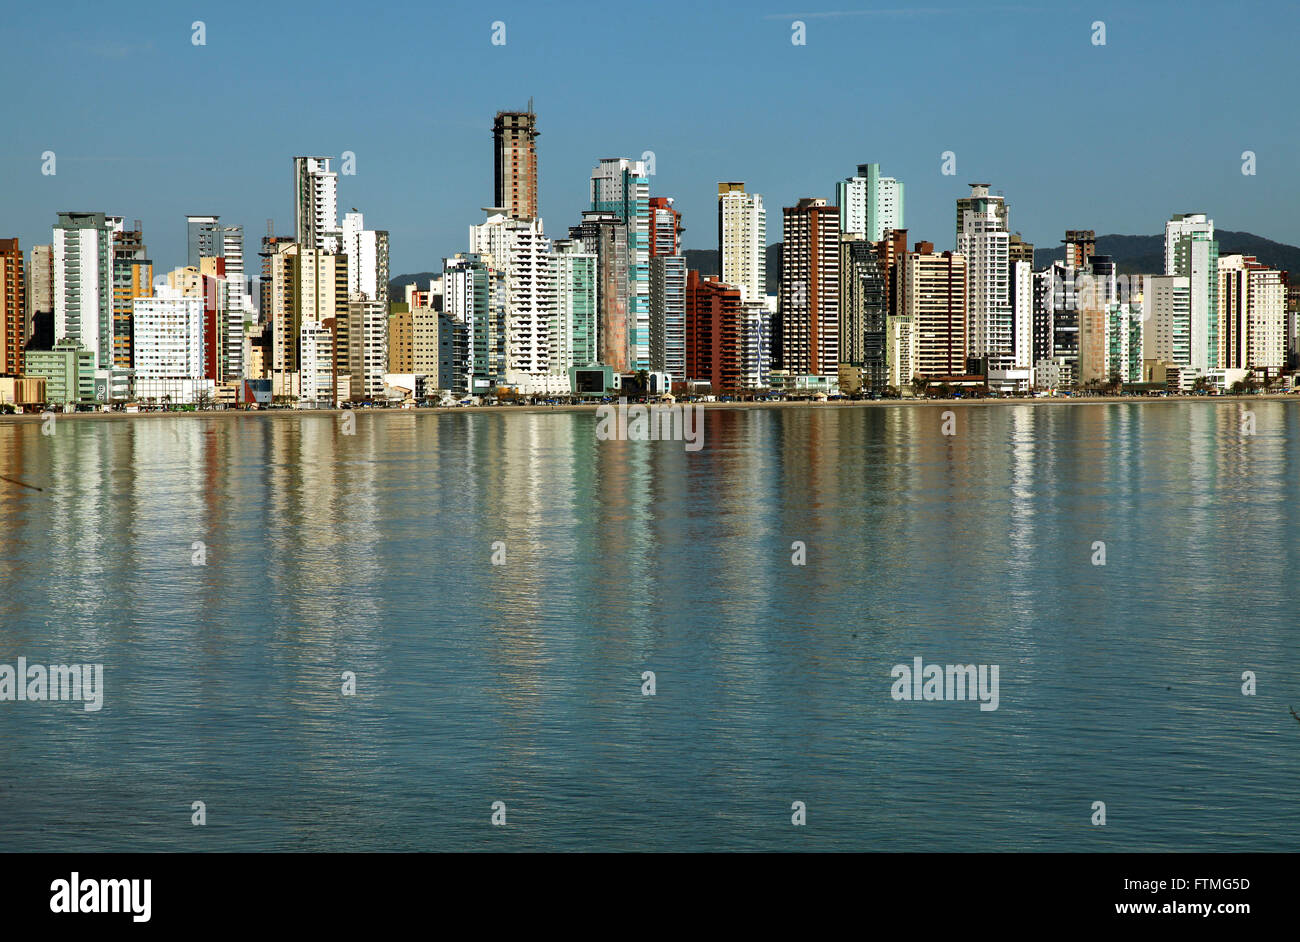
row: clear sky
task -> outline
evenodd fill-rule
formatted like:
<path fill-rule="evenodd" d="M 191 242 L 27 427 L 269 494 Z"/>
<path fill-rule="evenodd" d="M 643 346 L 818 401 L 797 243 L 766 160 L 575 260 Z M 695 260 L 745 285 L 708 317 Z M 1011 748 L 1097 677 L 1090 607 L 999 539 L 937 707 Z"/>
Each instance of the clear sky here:
<path fill-rule="evenodd" d="M 270 217 L 279 233 L 292 231 L 292 156 L 356 153 L 356 176 L 340 177 L 339 208 L 365 211 L 367 226 L 391 231 L 391 273 L 440 269 L 442 257 L 465 249 L 468 229 L 492 198 L 491 123 L 496 110 L 522 109 L 533 95 L 539 123 L 540 210 L 549 236 L 562 238 L 586 206 L 588 176 L 599 157 L 655 154 L 651 194 L 674 196 L 684 216 L 686 248 L 716 247 L 716 181 L 744 180 L 769 206 L 769 242 L 780 240 L 780 208 L 808 195 L 834 199 L 834 182 L 867 161 L 904 180 L 910 237 L 952 247 L 955 200 L 970 182 L 988 182 L 1009 199 L 1012 228 L 1040 246 L 1058 243 L 1066 227 L 1132 234 L 1157 233 L 1171 212 L 1207 211 L 1219 226 L 1297 244 L 1299 127 L 1293 107 L 1300 14 L 1296 3 L 1121 2 L 986 4 L 941 0 L 869 6 L 838 0 L 806 6 L 772 2 L 295 3 L 257 2 L 7 4 L 0 40 L 0 73 L 5 83 L 0 236 L 47 243 L 58 210 L 100 211 L 142 221 L 157 272 L 185 262 L 185 214 L 214 214 L 245 228 L 250 257 Z M 941 154 L 955 151 L 957 175 L 941 175 Z M 794 20 L 806 23 L 806 45 L 791 44 Z M 56 175 L 41 175 L 44 151 L 56 153 Z M 1245 150 L 1256 152 L 1256 176 L 1241 173 Z M 505 46 L 491 44 L 493 21 L 505 22 Z M 206 46 L 191 43 L 195 20 L 205 22 Z M 1097 20 L 1105 22 L 1105 46 L 1091 42 Z"/>

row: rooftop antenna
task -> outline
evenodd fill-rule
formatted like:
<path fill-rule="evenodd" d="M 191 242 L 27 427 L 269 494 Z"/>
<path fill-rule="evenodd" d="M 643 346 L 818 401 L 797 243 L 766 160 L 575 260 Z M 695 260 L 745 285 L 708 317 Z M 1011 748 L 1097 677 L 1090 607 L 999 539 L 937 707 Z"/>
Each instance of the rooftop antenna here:
<path fill-rule="evenodd" d="M 274 221 L 271 217 L 266 220 L 267 228 L 267 238 L 274 238 Z"/>
<path fill-rule="evenodd" d="M 531 116 L 534 112 L 534 99 L 531 95 L 528 104 L 528 112 Z"/>

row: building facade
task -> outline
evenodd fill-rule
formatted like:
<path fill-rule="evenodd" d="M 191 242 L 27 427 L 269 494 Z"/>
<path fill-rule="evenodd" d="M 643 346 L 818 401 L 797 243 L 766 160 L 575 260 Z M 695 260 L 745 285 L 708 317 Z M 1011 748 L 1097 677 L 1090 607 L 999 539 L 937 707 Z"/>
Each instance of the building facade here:
<path fill-rule="evenodd" d="M 497 112 L 493 129 L 494 157 L 494 196 L 493 207 L 503 209 L 508 216 L 527 221 L 538 217 L 538 170 L 536 140 L 538 135 L 536 117 L 531 108 L 525 112 Z"/>
<path fill-rule="evenodd" d="M 718 187 L 718 239 L 720 280 L 739 288 L 745 301 L 763 300 L 767 294 L 766 275 L 766 213 L 761 194 L 746 193 L 744 182 L 719 182 Z"/>
<path fill-rule="evenodd" d="M 904 184 L 894 178 L 881 176 L 879 163 L 859 164 L 856 175 L 836 183 L 836 198 L 839 205 L 841 231 L 861 234 L 870 242 L 880 242 L 890 230 L 906 228 L 904 217 Z"/>
<path fill-rule="evenodd" d="M 783 209 L 782 277 L 780 299 L 782 368 L 791 375 L 811 374 L 834 377 L 838 375 L 839 353 L 839 334 L 840 240 L 838 207 L 828 205 L 824 199 L 804 198 L 795 206 Z"/>

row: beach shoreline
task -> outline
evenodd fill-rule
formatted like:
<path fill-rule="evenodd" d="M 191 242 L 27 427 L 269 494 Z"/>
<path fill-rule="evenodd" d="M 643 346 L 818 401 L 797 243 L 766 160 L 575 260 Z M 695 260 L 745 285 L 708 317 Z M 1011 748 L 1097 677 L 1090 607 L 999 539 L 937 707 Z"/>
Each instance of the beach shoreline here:
<path fill-rule="evenodd" d="M 1076 406 L 1139 403 L 1150 404 L 1256 402 L 1267 401 L 1300 402 L 1297 394 L 1255 394 L 1207 396 L 1100 396 L 1025 398 L 846 400 L 840 401 L 696 402 L 674 404 L 698 406 L 708 410 L 889 408 L 907 406 L 934 407 Z M 286 408 L 250 410 L 234 409 L 193 411 L 141 412 L 52 412 L 60 420 L 148 420 L 168 417 L 226 419 L 241 417 L 335 415 L 347 413 L 392 415 L 474 413 L 511 414 L 527 413 L 594 412 L 601 403 L 546 405 L 513 405 L 359 409 L 325 408 L 308 409 Z M 44 421 L 44 413 L 0 415 L 0 424 L 18 424 Z M 668 405 L 650 402 L 645 406 Z"/>

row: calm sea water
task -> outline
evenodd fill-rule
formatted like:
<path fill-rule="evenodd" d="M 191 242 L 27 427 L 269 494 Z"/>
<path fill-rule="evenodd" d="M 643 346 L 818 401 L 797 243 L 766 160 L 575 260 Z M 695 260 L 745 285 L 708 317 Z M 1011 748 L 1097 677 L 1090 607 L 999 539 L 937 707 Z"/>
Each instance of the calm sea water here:
<path fill-rule="evenodd" d="M 957 434 L 941 435 L 938 406 L 708 410 L 702 451 L 676 443 L 597 441 L 592 413 L 358 414 L 352 437 L 328 414 L 60 420 L 49 437 L 34 423 L 0 425 L 0 473 L 44 490 L 0 482 L 0 663 L 103 663 L 106 703 L 96 714 L 70 703 L 0 702 L 0 850 L 1296 850 L 1300 728 L 1287 706 L 1300 703 L 1297 461 L 1300 457 L 1300 403 L 1255 402 L 1256 435 L 1240 435 L 1240 403 L 956 407 Z M 925 661 L 1000 665 L 1000 705 L 892 700 L 892 665 Z M 807 826 L 790 825 L 793 801 L 806 802 Z M 507 827 L 489 824 L 495 801 L 506 803 Z M 1094 801 L 1106 802 L 1107 826 L 1090 824 Z M 356 696 L 341 695 L 342 672 L 356 672 Z M 1257 673 L 1258 694 L 1242 695 L 1242 672 Z M 656 696 L 642 696 L 642 671 L 656 673 Z M 792 566 L 792 542 L 806 544 L 806 566 Z M 190 824 L 197 800 L 206 802 L 207 826 Z M 1106 543 L 1106 566 L 1092 565 L 1094 540 Z M 196 540 L 206 545 L 206 566 L 192 565 Z M 507 564 L 490 564 L 498 540 Z"/>

